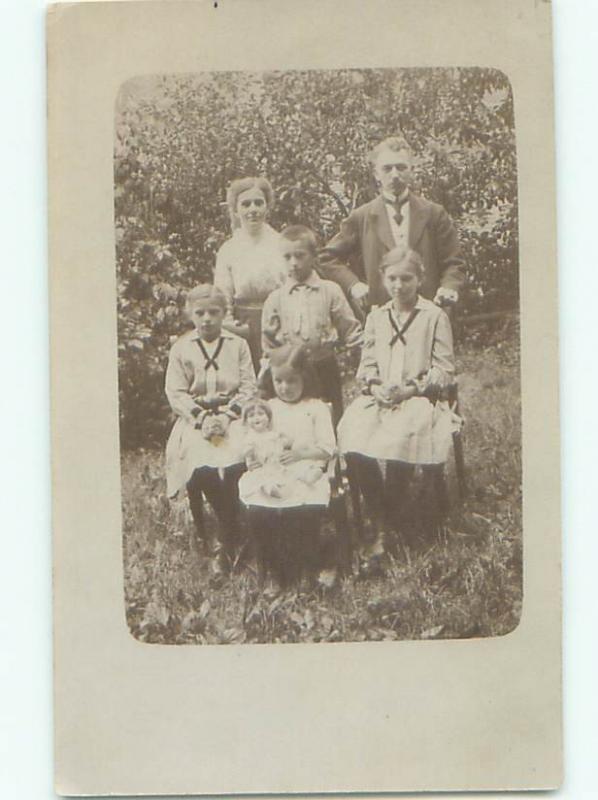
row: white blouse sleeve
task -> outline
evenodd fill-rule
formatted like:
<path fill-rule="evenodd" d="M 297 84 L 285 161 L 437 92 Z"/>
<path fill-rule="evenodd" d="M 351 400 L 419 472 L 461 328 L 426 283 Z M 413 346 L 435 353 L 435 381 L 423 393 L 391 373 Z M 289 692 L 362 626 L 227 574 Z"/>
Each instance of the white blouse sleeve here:
<path fill-rule="evenodd" d="M 241 339 L 239 342 L 239 376 L 240 382 L 235 399 L 240 403 L 244 403 L 252 397 L 256 395 L 257 391 L 256 377 L 249 346 L 245 340 Z"/>
<path fill-rule="evenodd" d="M 452 329 L 450 321 L 446 313 L 442 311 L 438 319 L 435 327 L 431 368 L 428 374 L 428 385 L 443 389 L 449 386 L 454 379 L 455 374 L 455 370 Z"/>
<path fill-rule="evenodd" d="M 313 405 L 314 421 L 314 444 L 326 452 L 329 457 L 332 457 L 336 451 L 336 439 L 332 421 L 331 411 L 328 405 L 322 401 L 317 400 Z"/>
<path fill-rule="evenodd" d="M 449 387 L 454 379 L 455 369 L 452 330 L 449 318 L 445 312 L 441 311 L 434 325 L 434 333 L 430 367 L 427 372 L 416 379 L 410 381 L 417 389 L 419 394 L 423 394 L 429 390 L 443 390 Z"/>
<path fill-rule="evenodd" d="M 367 384 L 368 382 L 379 378 L 379 369 L 375 353 L 376 337 L 375 314 L 377 310 L 372 310 L 367 317 L 364 329 L 360 363 L 358 368 L 356 377 L 360 381 Z"/>
<path fill-rule="evenodd" d="M 170 405 L 174 413 L 190 421 L 194 420 L 193 412 L 197 407 L 190 392 L 192 381 L 187 374 L 183 361 L 180 354 L 180 348 L 176 342 L 170 350 L 165 382 L 165 391 Z"/>

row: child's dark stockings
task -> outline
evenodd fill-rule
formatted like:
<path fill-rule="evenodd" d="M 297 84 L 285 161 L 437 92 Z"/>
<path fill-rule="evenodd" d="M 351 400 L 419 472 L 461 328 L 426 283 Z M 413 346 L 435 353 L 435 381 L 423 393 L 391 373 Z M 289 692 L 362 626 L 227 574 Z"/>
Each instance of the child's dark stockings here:
<path fill-rule="evenodd" d="M 202 467 L 195 470 L 187 485 L 190 507 L 198 538 L 201 542 L 208 543 L 215 549 L 222 549 L 228 556 L 232 556 L 233 550 L 238 543 L 239 533 L 239 506 L 238 483 L 241 476 L 245 469 L 244 464 L 237 464 L 224 468 L 221 476 L 217 468 L 209 467 Z M 203 510 L 203 499 L 204 495 L 212 507 L 219 523 L 217 536 L 208 537 L 206 531 Z"/>

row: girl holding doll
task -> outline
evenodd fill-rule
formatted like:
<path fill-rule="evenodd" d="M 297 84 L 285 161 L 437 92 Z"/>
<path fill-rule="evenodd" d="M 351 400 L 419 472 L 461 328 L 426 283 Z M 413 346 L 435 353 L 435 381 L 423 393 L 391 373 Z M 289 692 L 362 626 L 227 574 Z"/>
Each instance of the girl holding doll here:
<path fill-rule="evenodd" d="M 441 520 L 446 508 L 443 466 L 447 459 L 453 433 L 461 423 L 441 396 L 451 383 L 455 373 L 451 326 L 446 313 L 438 306 L 418 294 L 423 278 L 423 263 L 418 253 L 402 245 L 388 252 L 381 262 L 382 281 L 392 300 L 371 310 L 366 322 L 362 354 L 357 376 L 362 385 L 362 393 L 347 410 L 338 426 L 339 447 L 362 494 L 374 528 L 367 555 L 383 555 L 386 529 L 400 527 L 408 495 L 408 489 L 416 467 L 420 467 L 424 477 L 424 485 L 431 487 L 430 496 L 420 510 L 420 517 L 427 517 L 427 524 L 435 525 Z M 385 462 L 384 475 L 379 462 Z"/>
<path fill-rule="evenodd" d="M 296 505 L 302 503 L 309 505 L 327 504 L 329 497 L 327 482 L 322 480 L 323 474 L 319 462 L 307 459 L 289 461 L 287 456 L 293 450 L 293 439 L 286 433 L 273 430 L 273 416 L 271 407 L 264 399 L 256 398 L 245 404 L 242 414 L 242 450 L 249 471 L 242 476 L 239 485 L 240 497 L 247 506 L 258 505 L 266 501 L 275 501 L 271 504 L 283 507 Z"/>
<path fill-rule="evenodd" d="M 271 354 L 269 366 L 262 378 L 262 391 L 268 401 L 266 406 L 253 403 L 246 407 L 245 425 L 247 472 L 241 479 L 239 486 L 241 500 L 248 509 L 250 525 L 257 548 L 258 562 L 262 571 L 268 573 L 284 588 L 295 583 L 317 564 L 320 548 L 320 532 L 322 515 L 330 500 L 330 487 L 325 467 L 337 448 L 330 409 L 317 395 L 317 381 L 302 349 L 285 344 Z"/>
<path fill-rule="evenodd" d="M 227 309 L 226 299 L 222 291 L 208 283 L 197 286 L 187 294 L 186 312 L 194 327 L 175 342 L 170 351 L 166 376 L 166 395 L 176 418 L 166 449 L 167 491 L 170 498 L 186 488 L 199 539 L 204 539 L 203 512 L 203 496 L 209 501 L 219 521 L 219 533 L 209 542 L 214 570 L 219 573 L 226 564 L 235 540 L 239 507 L 238 498 L 238 479 L 245 468 L 242 457 L 229 432 L 230 423 L 239 417 L 242 404 L 256 392 L 256 383 L 249 346 L 245 340 L 223 329 L 222 325 Z"/>

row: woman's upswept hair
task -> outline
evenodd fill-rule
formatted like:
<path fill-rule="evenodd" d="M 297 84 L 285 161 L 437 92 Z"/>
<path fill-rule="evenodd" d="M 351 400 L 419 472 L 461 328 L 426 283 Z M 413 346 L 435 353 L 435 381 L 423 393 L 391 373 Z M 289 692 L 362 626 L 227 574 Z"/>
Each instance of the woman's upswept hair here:
<path fill-rule="evenodd" d="M 391 265 L 405 264 L 413 268 L 419 278 L 423 278 L 424 267 L 421 255 L 416 251 L 404 245 L 399 245 L 386 253 L 383 257 L 379 266 L 380 273 L 384 273 Z"/>
<path fill-rule="evenodd" d="M 388 149 L 394 152 L 406 151 L 411 154 L 411 148 L 406 139 L 401 135 L 393 135 L 383 140 L 373 147 L 368 154 L 367 159 L 371 167 L 375 166 L 378 155 L 383 150 Z"/>
<path fill-rule="evenodd" d="M 188 312 L 194 302 L 205 299 L 212 300 L 226 310 L 227 306 L 226 298 L 223 292 L 217 287 L 212 284 L 205 283 L 197 285 L 187 292 L 185 303 L 185 309 Z"/>
<path fill-rule="evenodd" d="M 306 352 L 302 346 L 284 345 L 271 351 L 269 355 L 269 365 L 259 378 L 258 387 L 261 398 L 270 399 L 276 396 L 272 375 L 272 369 L 286 367 L 301 374 L 303 381 L 303 390 L 302 399 L 322 397 L 320 383 L 313 367 L 308 360 Z"/>
<path fill-rule="evenodd" d="M 228 187 L 226 195 L 226 201 L 233 229 L 238 228 L 240 224 L 236 209 L 237 209 L 237 202 L 240 194 L 248 190 L 256 188 L 260 190 L 264 196 L 267 208 L 271 209 L 274 203 L 274 192 L 271 183 L 263 176 L 257 177 L 246 177 L 233 180 Z"/>

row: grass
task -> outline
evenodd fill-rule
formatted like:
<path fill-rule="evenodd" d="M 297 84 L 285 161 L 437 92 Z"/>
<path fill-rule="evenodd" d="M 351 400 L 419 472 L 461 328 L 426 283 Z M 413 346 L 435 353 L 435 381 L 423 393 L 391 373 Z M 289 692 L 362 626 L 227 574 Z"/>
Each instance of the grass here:
<path fill-rule="evenodd" d="M 454 498 L 444 536 L 423 550 L 406 550 L 399 559 L 390 557 L 385 574 L 374 577 L 346 576 L 333 590 L 308 589 L 269 596 L 259 590 L 254 565 L 238 566 L 219 589 L 210 587 L 208 562 L 192 545 L 192 524 L 186 501 L 169 502 L 165 496 L 163 453 L 155 451 L 124 452 L 122 458 L 123 539 L 126 617 L 132 634 L 141 641 L 170 644 L 199 644 L 399 640 L 486 637 L 503 635 L 515 629 L 521 614 L 522 580 L 520 381 L 517 345 L 513 340 L 474 350 L 461 346 L 458 362 L 460 407 L 465 420 L 465 456 L 469 485 L 468 496 L 463 504 Z M 454 475 L 449 464 L 449 485 L 454 486 Z"/>

